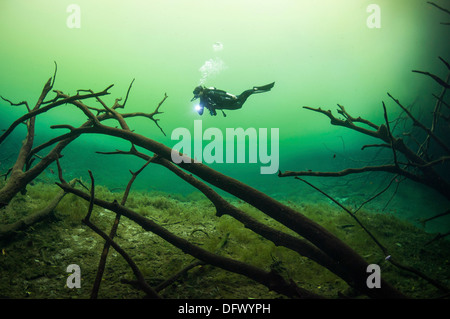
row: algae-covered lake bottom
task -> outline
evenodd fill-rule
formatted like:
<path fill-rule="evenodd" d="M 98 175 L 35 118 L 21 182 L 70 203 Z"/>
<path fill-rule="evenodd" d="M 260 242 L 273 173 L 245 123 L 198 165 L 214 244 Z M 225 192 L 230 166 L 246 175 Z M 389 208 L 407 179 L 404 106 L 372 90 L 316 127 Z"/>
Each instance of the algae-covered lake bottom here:
<path fill-rule="evenodd" d="M 0 269 L 0 296 L 4 298 L 89 298 L 104 243 L 101 238 L 81 222 L 88 210 L 89 203 L 69 193 L 59 204 L 51 217 L 18 234 L 13 240 L 1 242 Z M 196 193 L 186 195 L 152 192 L 132 191 L 127 202 L 128 207 L 151 219 L 171 232 L 208 250 L 269 270 L 273 269 L 302 287 L 329 298 L 337 298 L 341 294 L 352 297 L 357 297 L 343 280 L 310 260 L 282 247 L 277 247 L 269 241 L 254 233 L 229 216 L 215 217 L 215 207 L 204 197 Z M 446 285 L 450 285 L 450 244 L 447 240 L 431 241 L 437 234 L 425 231 L 419 224 L 376 209 L 365 208 L 357 213 L 358 218 L 377 238 L 399 262 L 415 268 Z M 326 199 L 310 196 L 281 200 L 329 230 L 358 252 L 369 263 L 380 264 L 382 277 L 408 296 L 418 298 L 433 298 L 443 295 L 438 289 L 409 272 L 403 271 L 390 264 L 377 246 L 346 212 Z M 155 287 L 196 260 L 159 237 L 122 216 L 115 240 L 133 259 L 151 286 Z M 211 266 L 205 265 L 193 268 L 159 293 L 164 298 L 186 298 L 190 299 L 211 298 L 285 298 L 246 277 Z M 111 248 L 108 258 L 98 298 L 143 298 L 144 293 L 121 281 L 135 279 L 130 267 L 118 253 Z M 55 184 L 40 182 L 28 187 L 27 195 L 18 195 L 8 207 L 0 212 L 1 224 L 7 224 L 45 206 L 60 190 Z M 249 205 L 236 199 L 230 199 L 233 204 L 261 222 L 293 234 L 290 230 L 279 224 Z M 91 221 L 108 234 L 116 214 L 95 205 Z M 69 274 L 66 269 L 69 264 L 78 264 L 81 269 L 81 288 L 70 289 L 65 285 Z M 120 200 L 123 193 L 113 192 L 102 186 L 96 186 L 96 197 L 109 201 Z"/>

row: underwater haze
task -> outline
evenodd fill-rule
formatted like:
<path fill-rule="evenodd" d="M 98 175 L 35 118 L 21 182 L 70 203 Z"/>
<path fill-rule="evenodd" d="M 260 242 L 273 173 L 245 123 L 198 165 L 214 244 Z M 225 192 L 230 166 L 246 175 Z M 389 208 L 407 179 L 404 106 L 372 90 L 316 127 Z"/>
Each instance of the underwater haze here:
<path fill-rule="evenodd" d="M 172 147 L 178 142 L 171 139 L 171 132 L 180 126 L 193 132 L 194 120 L 202 120 L 203 131 L 212 126 L 225 132 L 226 128 L 279 128 L 279 170 L 312 170 L 335 171 L 355 164 L 352 157 L 362 161 L 374 159 L 372 150 L 360 151 L 361 145 L 373 143 L 371 138 L 347 129 L 331 125 L 325 116 L 302 108 L 307 106 L 335 111 L 337 103 L 344 105 L 350 114 L 363 117 L 377 124 L 384 123 L 382 101 L 386 101 L 388 113 L 393 118 L 402 111 L 385 95 L 389 91 L 405 105 L 426 105 L 434 101 L 430 92 L 438 92 L 439 86 L 422 75 L 411 73 L 413 69 L 436 71 L 442 66 L 437 57 L 448 53 L 448 30 L 438 23 L 443 13 L 421 0 L 395 1 L 380 0 L 375 3 L 380 10 L 378 20 L 373 20 L 373 1 L 347 0 L 215 1 L 104 1 L 40 1 L 5 0 L 0 2 L 0 37 L 3 41 L 0 56 L 0 93 L 12 101 L 35 101 L 46 80 L 53 74 L 54 60 L 58 66 L 55 88 L 71 95 L 78 89 L 102 90 L 112 83 L 111 94 L 103 99 L 109 103 L 120 97 L 124 98 L 131 81 L 135 79 L 127 104 L 127 111 L 151 112 L 167 92 L 168 98 L 160 109 L 165 112 L 158 117 L 166 136 L 149 120 L 140 118 L 129 121 L 131 129 Z M 83 176 L 87 179 L 87 168 L 91 169 L 99 182 L 112 188 L 123 188 L 129 176 L 128 169 L 137 170 L 142 161 L 125 156 L 103 156 L 94 152 L 129 148 L 128 143 L 106 136 L 82 136 L 64 150 L 62 162 L 69 177 Z M 192 91 L 198 85 L 219 88 L 236 95 L 247 89 L 275 81 L 275 86 L 270 92 L 250 97 L 242 109 L 215 116 L 196 114 Z M 275 196 L 294 195 L 304 186 L 297 181 L 259 174 L 261 164 L 211 164 L 214 168 Z M 53 110 L 37 121 L 39 143 L 60 133 L 48 128 L 54 124 L 81 124 L 86 117 L 71 105 Z M 153 167 L 146 170 L 134 186 L 140 189 L 188 193 L 194 190 L 164 173 L 163 168 Z M 10 124 L 23 110 L 11 107 L 4 101 L 0 101 L 2 128 Z M 24 137 L 24 128 L 20 128 L 5 142 L 12 146 Z M 3 159 L 2 168 L 6 168 L 8 161 Z M 334 181 L 323 180 L 332 187 Z"/>
<path fill-rule="evenodd" d="M 273 170 L 268 174 L 261 174 L 262 162 L 250 163 L 250 154 L 246 154 L 244 163 L 209 163 L 210 167 L 281 200 L 334 204 L 329 198 L 302 182 L 291 177 L 278 177 L 278 171 L 335 172 L 350 168 L 384 164 L 393 162 L 392 150 L 374 147 L 361 150 L 364 145 L 381 143 L 378 140 L 348 128 L 332 125 L 328 116 L 303 107 L 330 109 L 337 118 L 344 118 L 337 111 L 339 103 L 355 118 L 362 117 L 377 125 L 385 123 L 383 101 L 391 121 L 404 114 L 387 92 L 417 114 L 426 124 L 431 122 L 431 111 L 442 88 L 437 82 L 412 70 L 427 71 L 445 78 L 445 67 L 438 57 L 450 60 L 450 28 L 439 22 L 447 22 L 445 13 L 423 0 L 239 0 L 154 0 L 150 1 L 86 0 L 1 0 L 0 5 L 0 95 L 13 102 L 28 101 L 31 107 L 36 102 L 46 81 L 53 76 L 56 61 L 57 69 L 54 89 L 73 95 L 80 89 L 98 92 L 114 84 L 103 100 L 112 106 L 116 98 L 124 99 L 133 80 L 126 106 L 126 112 L 152 112 L 167 94 L 157 117 L 164 134 L 151 120 L 144 118 L 126 119 L 130 129 L 170 147 L 180 142 L 171 134 L 178 129 L 187 129 L 193 139 L 205 147 L 210 141 L 194 135 L 196 121 L 201 120 L 202 133 L 211 128 L 225 136 L 227 128 L 255 129 L 256 145 L 263 145 L 262 129 L 267 129 L 267 156 L 271 155 Z M 366 205 L 377 212 L 391 213 L 418 225 L 420 219 L 428 218 L 448 209 L 448 199 L 429 187 L 382 172 L 341 177 L 309 177 L 305 178 L 341 203 L 354 209 L 386 187 L 391 180 L 391 188 Z M 143 165 L 143 160 L 127 155 L 105 155 L 96 153 L 130 149 L 129 142 L 110 136 L 85 134 L 81 136 L 64 149 L 61 162 L 66 180 L 77 178 L 89 181 L 88 169 L 92 171 L 98 184 L 114 192 L 123 192 L 130 177 L 129 170 L 136 171 Z M 213 87 L 237 95 L 256 86 L 263 86 L 274 82 L 271 91 L 251 95 L 241 109 L 218 111 L 213 117 L 207 109 L 201 116 L 196 110 L 199 100 L 191 101 L 196 86 Z M 133 185 L 134 190 L 186 196 L 197 190 L 158 165 L 149 165 Z M 63 105 L 37 117 L 35 146 L 61 134 L 62 130 L 49 128 L 55 124 L 82 125 L 87 117 L 72 105 Z M 13 165 L 27 130 L 22 124 L 1 145 L 0 172 L 4 173 Z M 22 106 L 11 106 L 7 100 L 0 100 L 0 129 L 4 130 L 27 110 Z M 427 231 L 444 234 L 450 231 L 448 216 L 427 224 Z M 56 164 L 52 164 L 35 182 L 57 182 Z M 414 128 L 411 121 L 403 127 L 407 133 Z M 449 143 L 448 125 L 442 140 Z M 437 145 L 433 158 L 439 158 L 441 151 Z M 440 173 L 448 179 L 448 170 L 442 169 Z M 399 126 L 395 136 L 404 136 Z M 219 141 L 226 153 L 226 141 Z M 100 107 L 99 103 L 90 101 L 92 107 Z M 189 155 L 194 158 L 195 149 Z"/>
<path fill-rule="evenodd" d="M 145 119 L 132 119 L 129 124 L 132 129 L 169 146 L 177 144 L 171 138 L 171 132 L 180 126 L 193 131 L 194 120 L 202 120 L 203 130 L 213 126 L 223 131 L 227 128 L 279 128 L 279 170 L 337 170 L 349 164 L 340 153 L 356 151 L 354 156 L 362 160 L 374 158 L 372 151 L 359 152 L 361 146 L 373 142 L 370 138 L 349 130 L 331 125 L 325 116 L 301 108 L 307 106 L 335 110 L 337 103 L 344 105 L 350 114 L 368 119 L 375 123 L 383 123 L 382 101 L 386 101 L 388 110 L 392 118 L 402 111 L 385 95 L 388 91 L 406 105 L 432 103 L 430 92 L 439 88 L 425 77 L 410 70 L 437 70 L 441 63 L 436 57 L 448 52 L 448 30 L 438 23 L 443 14 L 422 0 L 375 2 L 381 10 L 377 28 L 369 25 L 372 1 L 347 0 L 296 1 L 236 1 L 77 1 L 74 9 L 71 1 L 5 1 L 0 2 L 0 36 L 3 48 L 0 53 L 0 94 L 14 101 L 35 101 L 46 80 L 52 75 L 55 60 L 58 66 L 55 88 L 66 93 L 74 93 L 78 89 L 102 90 L 111 84 L 115 84 L 105 100 L 112 104 L 115 98 L 124 97 L 131 80 L 135 79 L 127 104 L 127 111 L 152 111 L 167 92 L 168 98 L 161 108 L 160 123 L 165 132 L 165 137 L 152 122 Z M 125 156 L 107 157 L 98 155 L 94 152 L 129 148 L 127 143 L 105 136 L 82 136 L 65 149 L 63 163 L 70 176 L 87 176 L 87 168 L 91 169 L 101 183 L 114 188 L 124 187 L 129 176 L 128 169 L 136 170 L 142 162 Z M 202 117 L 194 111 L 196 102 L 191 102 L 193 88 L 200 84 L 219 88 L 236 95 L 247 89 L 275 81 L 275 87 L 268 93 L 252 96 L 241 109 L 212 117 L 206 112 Z M 303 187 L 292 181 L 259 174 L 261 164 L 212 164 L 214 168 L 272 194 L 296 193 L 291 187 Z M 52 110 L 38 120 L 38 142 L 60 133 L 48 129 L 51 124 L 81 124 L 85 116 L 72 106 Z M 136 181 L 135 188 L 188 193 L 193 191 L 156 167 L 143 172 L 146 177 Z M 1 101 L 1 124 L 4 128 L 23 111 Z M 18 130 L 7 142 L 13 144 L 24 137 L 24 131 Z"/>

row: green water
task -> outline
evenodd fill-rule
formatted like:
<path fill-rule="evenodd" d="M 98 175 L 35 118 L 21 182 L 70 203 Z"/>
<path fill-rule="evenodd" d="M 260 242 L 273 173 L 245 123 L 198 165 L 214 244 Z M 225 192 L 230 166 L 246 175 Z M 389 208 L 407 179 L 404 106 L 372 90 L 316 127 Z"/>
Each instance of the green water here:
<path fill-rule="evenodd" d="M 333 172 L 370 165 L 393 163 L 392 149 L 360 147 L 381 142 L 351 129 L 331 125 L 327 116 L 302 108 L 306 106 L 332 111 L 336 117 L 342 118 L 336 111 L 338 102 L 355 118 L 360 116 L 378 125 L 385 123 L 382 101 L 391 121 L 405 114 L 386 94 L 390 93 L 427 125 L 431 122 L 432 111 L 442 87 L 427 76 L 411 72 L 415 70 L 428 71 L 445 79 L 447 69 L 438 57 L 450 61 L 449 38 L 448 15 L 422 0 L 378 0 L 375 4 L 381 9 L 376 28 L 369 28 L 372 0 L 226 0 L 154 0 L 150 1 L 84 0 L 0 0 L 0 95 L 14 102 L 26 101 L 33 107 L 47 81 L 53 74 L 55 61 L 58 67 L 54 89 L 73 95 L 80 89 L 98 91 L 115 84 L 102 99 L 111 107 L 116 98 L 125 98 L 129 85 L 134 80 L 124 112 L 152 112 L 167 93 L 157 117 L 165 135 L 147 118 L 128 118 L 127 122 L 131 130 L 171 147 L 180 142 L 171 136 L 178 128 L 185 128 L 194 136 L 194 121 L 201 120 L 203 130 L 216 129 L 224 135 L 227 129 L 256 129 L 257 146 L 262 143 L 259 129 L 278 129 L 279 141 L 268 139 L 269 146 L 277 142 L 276 167 L 281 171 L 314 171 Z M 450 231 L 450 215 L 430 222 L 424 228 L 418 221 L 448 210 L 448 201 L 431 188 L 380 171 L 337 178 L 305 178 L 352 211 L 393 182 L 390 188 L 364 206 L 361 217 L 394 252 L 438 279 L 448 283 L 448 244 L 433 243 L 429 255 L 422 255 L 423 243 Z M 232 219 L 214 217 L 214 208 L 195 189 L 160 165 L 149 165 L 135 180 L 129 206 L 181 233 L 213 250 L 222 237 L 230 235 L 230 255 L 270 269 L 279 257 L 295 279 L 308 282 L 314 291 L 334 297 L 345 287 L 327 274 L 317 275 L 315 268 L 268 243 Z M 90 295 L 86 284 L 76 295 L 52 279 L 62 274 L 53 268 L 40 275 L 43 266 L 72 263 L 75 255 L 89 272 L 86 282 L 93 280 L 99 255 L 89 252 L 86 247 L 101 249 L 103 242 L 81 234 L 85 230 L 79 225 L 87 204 L 68 195 L 55 213 L 57 222 L 37 228 L 12 244 L 5 244 L 0 267 L 7 275 L 0 277 L 0 296 L 78 298 Z M 296 209 L 338 235 L 370 262 L 385 263 L 383 255 L 373 247 L 366 234 L 327 197 L 299 180 L 260 172 L 262 162 L 250 163 L 247 153 L 245 163 L 211 163 L 210 167 L 260 190 Z M 88 170 L 92 170 L 100 195 L 111 201 L 121 196 L 131 176 L 129 170 L 136 171 L 144 164 L 143 160 L 127 155 L 105 155 L 95 153 L 129 149 L 129 142 L 109 136 L 87 134 L 79 137 L 63 150 L 61 164 L 66 181 L 77 177 L 89 184 Z M 164 241 L 140 236 L 143 229 L 126 220 L 121 237 L 126 249 L 135 252 L 145 249 L 139 243 L 156 247 L 155 256 L 143 269 L 152 275 L 162 269 L 166 278 L 191 261 L 190 256 L 181 254 Z M 212 86 L 237 95 L 245 90 L 274 82 L 272 91 L 250 96 L 242 108 L 211 116 L 206 109 L 201 117 L 195 110 L 192 91 L 197 85 Z M 30 185 L 27 197 L 19 196 L 0 214 L 1 224 L 20 217 L 32 208 L 40 207 L 52 198 L 58 178 L 56 165 L 52 164 Z M 36 117 L 36 146 L 64 132 L 50 127 L 57 124 L 82 125 L 87 117 L 72 105 L 62 105 Z M 271 298 L 275 296 L 243 289 L 236 295 L 225 292 L 214 294 L 216 282 L 233 283 L 232 290 L 248 284 L 218 272 L 204 290 L 178 291 L 176 287 L 166 293 L 167 297 L 230 298 Z M 27 128 L 20 124 L 0 146 L 0 175 L 14 164 Z M 388 277 L 412 296 L 436 296 L 435 292 L 421 292 L 421 284 L 410 284 L 409 278 L 388 269 Z M 24 106 L 12 106 L 0 99 L 0 131 L 26 112 Z M 110 227 L 111 214 L 97 206 L 94 212 L 103 228 Z M 396 126 L 394 136 L 418 130 L 409 120 Z M 268 220 L 248 205 L 233 199 L 233 203 L 261 219 Z M 438 131 L 445 143 L 450 144 L 448 122 Z M 429 153 L 434 159 L 446 154 L 435 143 Z M 119 276 L 130 270 L 113 259 L 111 269 L 118 269 Z M 449 179 L 448 162 L 437 168 L 444 179 Z M 121 291 L 106 298 L 138 297 Z M 46 281 L 49 292 L 38 291 L 42 285 L 36 280 Z M 191 237 L 200 228 L 208 238 Z M 92 99 L 84 101 L 90 106 L 101 108 L 99 103 Z M 117 127 L 116 121 L 108 120 L 104 124 Z M 27 259 L 39 261 L 32 265 L 24 264 Z M 215 188 L 222 196 L 231 196 Z M 418 231 L 406 222 L 422 228 Z M 407 142 L 415 151 L 414 141 Z M 49 251 L 45 257 L 39 251 Z"/>
<path fill-rule="evenodd" d="M 423 1 L 377 1 L 381 11 L 381 28 L 368 28 L 367 23 L 369 1 L 150 1 L 78 1 L 80 28 L 70 28 L 67 23 L 73 11 L 66 12 L 72 1 L 5 1 L 0 2 L 0 36 L 3 48 L 0 53 L 0 94 L 14 101 L 36 101 L 44 83 L 53 73 L 53 60 L 59 64 L 55 88 L 73 95 L 77 89 L 101 90 L 112 84 L 111 94 L 103 99 L 110 104 L 118 97 L 124 98 L 131 79 L 135 79 L 126 110 L 152 112 L 166 92 L 169 97 L 163 105 L 160 123 L 168 136 L 164 136 L 150 120 L 140 118 L 128 120 L 131 129 L 172 147 L 177 142 L 170 139 L 171 132 L 180 126 L 192 130 L 194 120 L 203 119 L 203 128 L 279 128 L 280 144 L 279 154 L 280 170 L 336 170 L 361 164 L 353 160 L 372 160 L 376 154 L 373 150 L 359 151 L 362 145 L 375 142 L 370 138 L 344 128 L 331 126 L 325 116 L 306 110 L 302 106 L 320 107 L 335 110 L 337 103 L 343 104 L 354 117 L 361 116 L 378 124 L 384 123 L 381 103 L 385 100 L 391 119 L 401 112 L 385 93 L 390 92 L 405 105 L 414 104 L 419 109 L 434 101 L 430 93 L 439 91 L 439 86 L 423 76 L 412 73 L 413 69 L 437 71 L 443 68 L 437 57 L 448 54 L 448 30 L 438 23 L 444 18 L 443 13 Z M 128 169 L 137 170 L 142 162 L 128 157 L 95 155 L 95 151 L 112 151 L 116 149 L 128 149 L 129 144 L 113 138 L 100 136 L 86 136 L 78 139 L 65 149 L 62 162 L 68 176 L 87 176 L 87 169 L 92 169 L 99 182 L 112 188 L 124 187 L 129 176 Z M 255 86 L 273 82 L 277 83 L 270 93 L 251 97 L 240 111 L 227 111 L 227 117 L 204 114 L 201 118 L 194 110 L 195 102 L 190 102 L 193 88 L 199 84 L 220 88 L 236 94 Z M 248 183 L 273 195 L 295 195 L 299 183 L 272 175 L 260 176 L 258 164 L 214 164 L 214 168 Z M 59 133 L 48 129 L 51 124 L 81 124 L 86 118 L 72 106 L 63 106 L 39 117 L 36 142 L 42 142 Z M 186 193 L 194 190 L 182 184 L 159 167 L 150 167 L 135 184 L 137 188 Z M 1 101 L 1 124 L 4 128 L 24 110 L 13 108 Z M 24 128 L 18 128 L 6 143 L 11 151 L 18 148 L 13 145 L 24 137 Z M 218 69 L 205 75 L 199 70 L 208 61 L 218 62 Z M 384 152 L 378 157 L 390 159 L 391 154 Z M 321 181 L 331 186 L 338 181 Z M 3 159 L 2 169 L 6 168 L 8 161 Z"/>

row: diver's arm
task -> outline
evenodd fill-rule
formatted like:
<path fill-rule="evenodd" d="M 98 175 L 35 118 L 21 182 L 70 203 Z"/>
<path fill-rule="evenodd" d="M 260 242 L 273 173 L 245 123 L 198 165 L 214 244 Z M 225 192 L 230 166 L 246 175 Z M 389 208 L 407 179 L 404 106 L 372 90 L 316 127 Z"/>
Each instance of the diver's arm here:
<path fill-rule="evenodd" d="M 207 108 L 209 111 L 211 116 L 215 116 L 217 114 L 215 110 L 216 110 L 217 104 L 212 100 L 210 96 L 204 96 L 201 100 L 200 104 L 203 108 Z"/>
<path fill-rule="evenodd" d="M 215 116 L 217 114 L 216 111 L 217 104 L 212 100 L 210 99 L 208 99 L 208 107 L 207 107 L 210 112 L 211 117 L 212 116 Z"/>

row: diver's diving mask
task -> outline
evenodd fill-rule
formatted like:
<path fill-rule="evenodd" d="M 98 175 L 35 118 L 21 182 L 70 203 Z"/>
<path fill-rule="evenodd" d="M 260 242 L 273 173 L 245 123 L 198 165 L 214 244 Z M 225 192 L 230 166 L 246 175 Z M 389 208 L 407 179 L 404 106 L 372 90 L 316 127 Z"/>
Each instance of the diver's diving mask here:
<path fill-rule="evenodd" d="M 204 89 L 200 86 L 197 86 L 194 90 L 193 92 L 194 96 L 191 100 L 191 102 L 198 98 L 199 98 L 199 96 L 203 90 Z"/>

